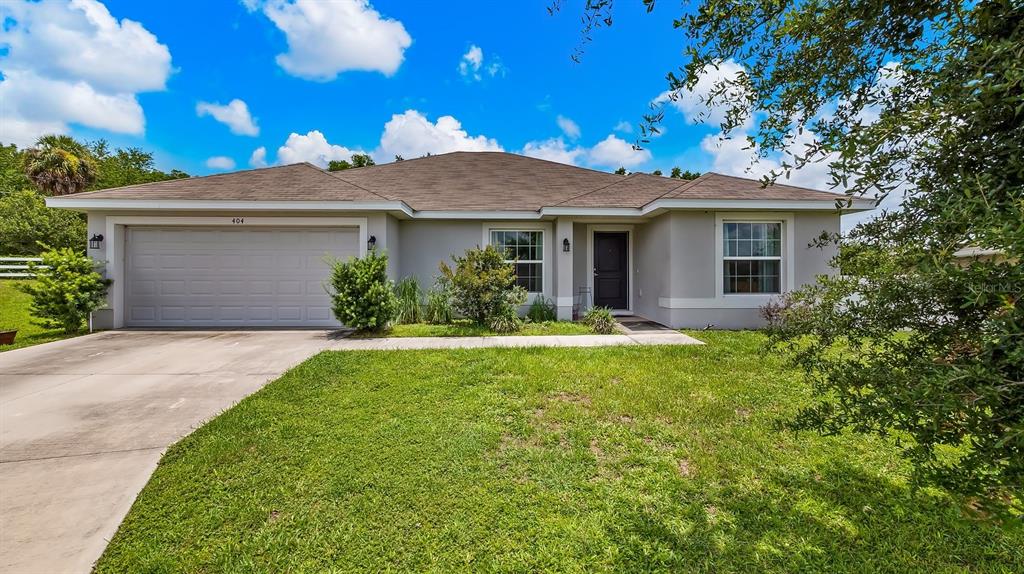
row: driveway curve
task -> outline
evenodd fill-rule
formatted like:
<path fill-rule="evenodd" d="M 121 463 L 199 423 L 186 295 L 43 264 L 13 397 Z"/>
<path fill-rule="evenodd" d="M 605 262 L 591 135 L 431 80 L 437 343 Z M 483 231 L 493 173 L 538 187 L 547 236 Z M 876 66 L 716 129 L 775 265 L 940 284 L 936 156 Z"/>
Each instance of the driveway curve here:
<path fill-rule="evenodd" d="M 331 344 L 326 331 L 119 331 L 95 334 L 44 345 L 0 353 L 0 571 L 16 573 L 88 572 L 149 478 L 165 448 L 290 368 Z"/>

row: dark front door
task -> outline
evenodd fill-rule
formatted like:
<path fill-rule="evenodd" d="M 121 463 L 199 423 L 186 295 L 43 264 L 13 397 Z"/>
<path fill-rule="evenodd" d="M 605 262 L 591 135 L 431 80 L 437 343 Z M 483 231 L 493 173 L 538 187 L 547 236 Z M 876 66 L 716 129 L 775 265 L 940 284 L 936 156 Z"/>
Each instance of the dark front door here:
<path fill-rule="evenodd" d="M 596 306 L 608 307 L 614 309 L 625 309 L 629 307 L 628 296 L 629 286 L 628 237 L 626 232 L 594 232 L 594 301 Z"/>

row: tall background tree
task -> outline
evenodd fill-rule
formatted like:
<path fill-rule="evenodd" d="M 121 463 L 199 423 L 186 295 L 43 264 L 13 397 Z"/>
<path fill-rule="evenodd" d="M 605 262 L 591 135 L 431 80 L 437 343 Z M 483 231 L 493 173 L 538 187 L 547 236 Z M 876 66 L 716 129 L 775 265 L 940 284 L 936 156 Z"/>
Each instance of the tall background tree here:
<path fill-rule="evenodd" d="M 47 195 L 62 195 L 80 192 L 88 188 L 96 179 L 96 167 L 94 158 L 86 146 L 65 135 L 48 135 L 40 138 L 35 147 L 28 150 L 24 157 L 25 173 L 41 192 Z"/>
<path fill-rule="evenodd" d="M 77 250 L 84 250 L 86 239 L 85 217 L 79 213 L 46 208 L 45 196 L 109 188 L 187 177 L 186 173 L 176 170 L 167 173 L 156 169 L 152 154 L 137 148 L 112 149 L 102 140 L 86 144 L 67 136 L 43 136 L 34 148 L 19 150 L 15 145 L 0 145 L 0 255 L 13 256 L 37 255 L 43 251 L 41 244 L 56 248 L 68 247 Z"/>
<path fill-rule="evenodd" d="M 937 485 L 962 496 L 973 507 L 1021 512 L 1024 489 L 1024 83 L 1024 4 L 1018 0 L 873 2 L 859 1 L 701 0 L 671 18 L 685 46 L 685 61 L 666 76 L 672 91 L 692 90 L 700 79 L 729 60 L 744 70 L 733 76 L 720 75 L 703 102 L 728 110 L 720 126 L 727 134 L 755 119 L 748 143 L 753 155 L 783 157 L 781 169 L 765 177 L 765 184 L 815 161 L 828 164 L 832 186 L 844 190 L 847 198 L 903 195 L 900 206 L 856 228 L 845 237 L 822 237 L 841 246 L 835 264 L 843 273 L 793 293 L 769 310 L 771 347 L 783 350 L 814 386 L 816 402 L 788 421 L 789 428 L 834 433 L 849 431 L 897 436 L 919 484 Z M 613 22 L 612 0 L 587 0 L 584 10 L 584 39 Z M 956 253 L 967 246 L 995 251 L 996 257 L 964 258 Z M 663 120 L 660 109 L 646 116 L 645 135 Z M 581 60 L 586 41 L 572 57 Z M 655 1 L 642 0 L 649 12 Z"/>
<path fill-rule="evenodd" d="M 679 167 L 673 167 L 670 173 L 670 178 L 688 180 L 692 180 L 697 178 L 701 175 L 699 172 L 695 172 L 688 170 L 684 171 Z"/>
<path fill-rule="evenodd" d="M 349 169 L 376 165 L 374 161 L 370 155 L 357 153 L 350 156 L 350 161 L 342 160 L 333 160 L 328 163 L 328 171 L 341 171 Z M 402 161 L 401 157 L 396 155 L 396 161 Z"/>

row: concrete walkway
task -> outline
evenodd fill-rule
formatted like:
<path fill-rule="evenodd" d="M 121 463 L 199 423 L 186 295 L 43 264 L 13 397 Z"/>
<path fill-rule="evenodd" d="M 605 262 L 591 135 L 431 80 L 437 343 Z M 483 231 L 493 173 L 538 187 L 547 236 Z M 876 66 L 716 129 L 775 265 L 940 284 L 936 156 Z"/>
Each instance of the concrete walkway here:
<path fill-rule="evenodd" d="M 503 347 L 584 347 L 630 345 L 702 345 L 701 341 L 674 331 L 668 333 L 637 333 L 606 335 L 530 336 L 447 337 L 370 338 L 364 339 L 347 338 L 336 341 L 330 346 L 330 350 L 393 350 L 448 349 Z"/>

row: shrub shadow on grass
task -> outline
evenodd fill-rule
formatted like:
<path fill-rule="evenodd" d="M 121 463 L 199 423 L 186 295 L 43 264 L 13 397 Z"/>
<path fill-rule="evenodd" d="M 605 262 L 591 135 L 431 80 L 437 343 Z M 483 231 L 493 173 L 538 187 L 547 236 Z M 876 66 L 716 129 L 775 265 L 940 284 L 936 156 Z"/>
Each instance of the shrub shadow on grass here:
<path fill-rule="evenodd" d="M 913 491 L 902 485 L 867 472 L 845 461 L 835 460 L 812 475 L 805 472 L 774 472 L 762 477 L 756 488 L 722 484 L 721 496 L 683 487 L 670 493 L 686 500 L 680 514 L 666 515 L 628 500 L 616 500 L 618 521 L 608 532 L 609 539 L 634 541 L 623 546 L 614 567 L 626 570 L 641 570 L 685 567 L 691 571 L 815 571 L 906 572 L 906 564 L 916 564 L 920 571 L 1024 571 L 1024 551 L 1013 543 L 1010 535 L 995 525 L 979 523 L 961 514 L 948 497 L 925 490 Z M 674 556 L 702 557 L 700 562 L 681 565 L 670 559 Z"/>

